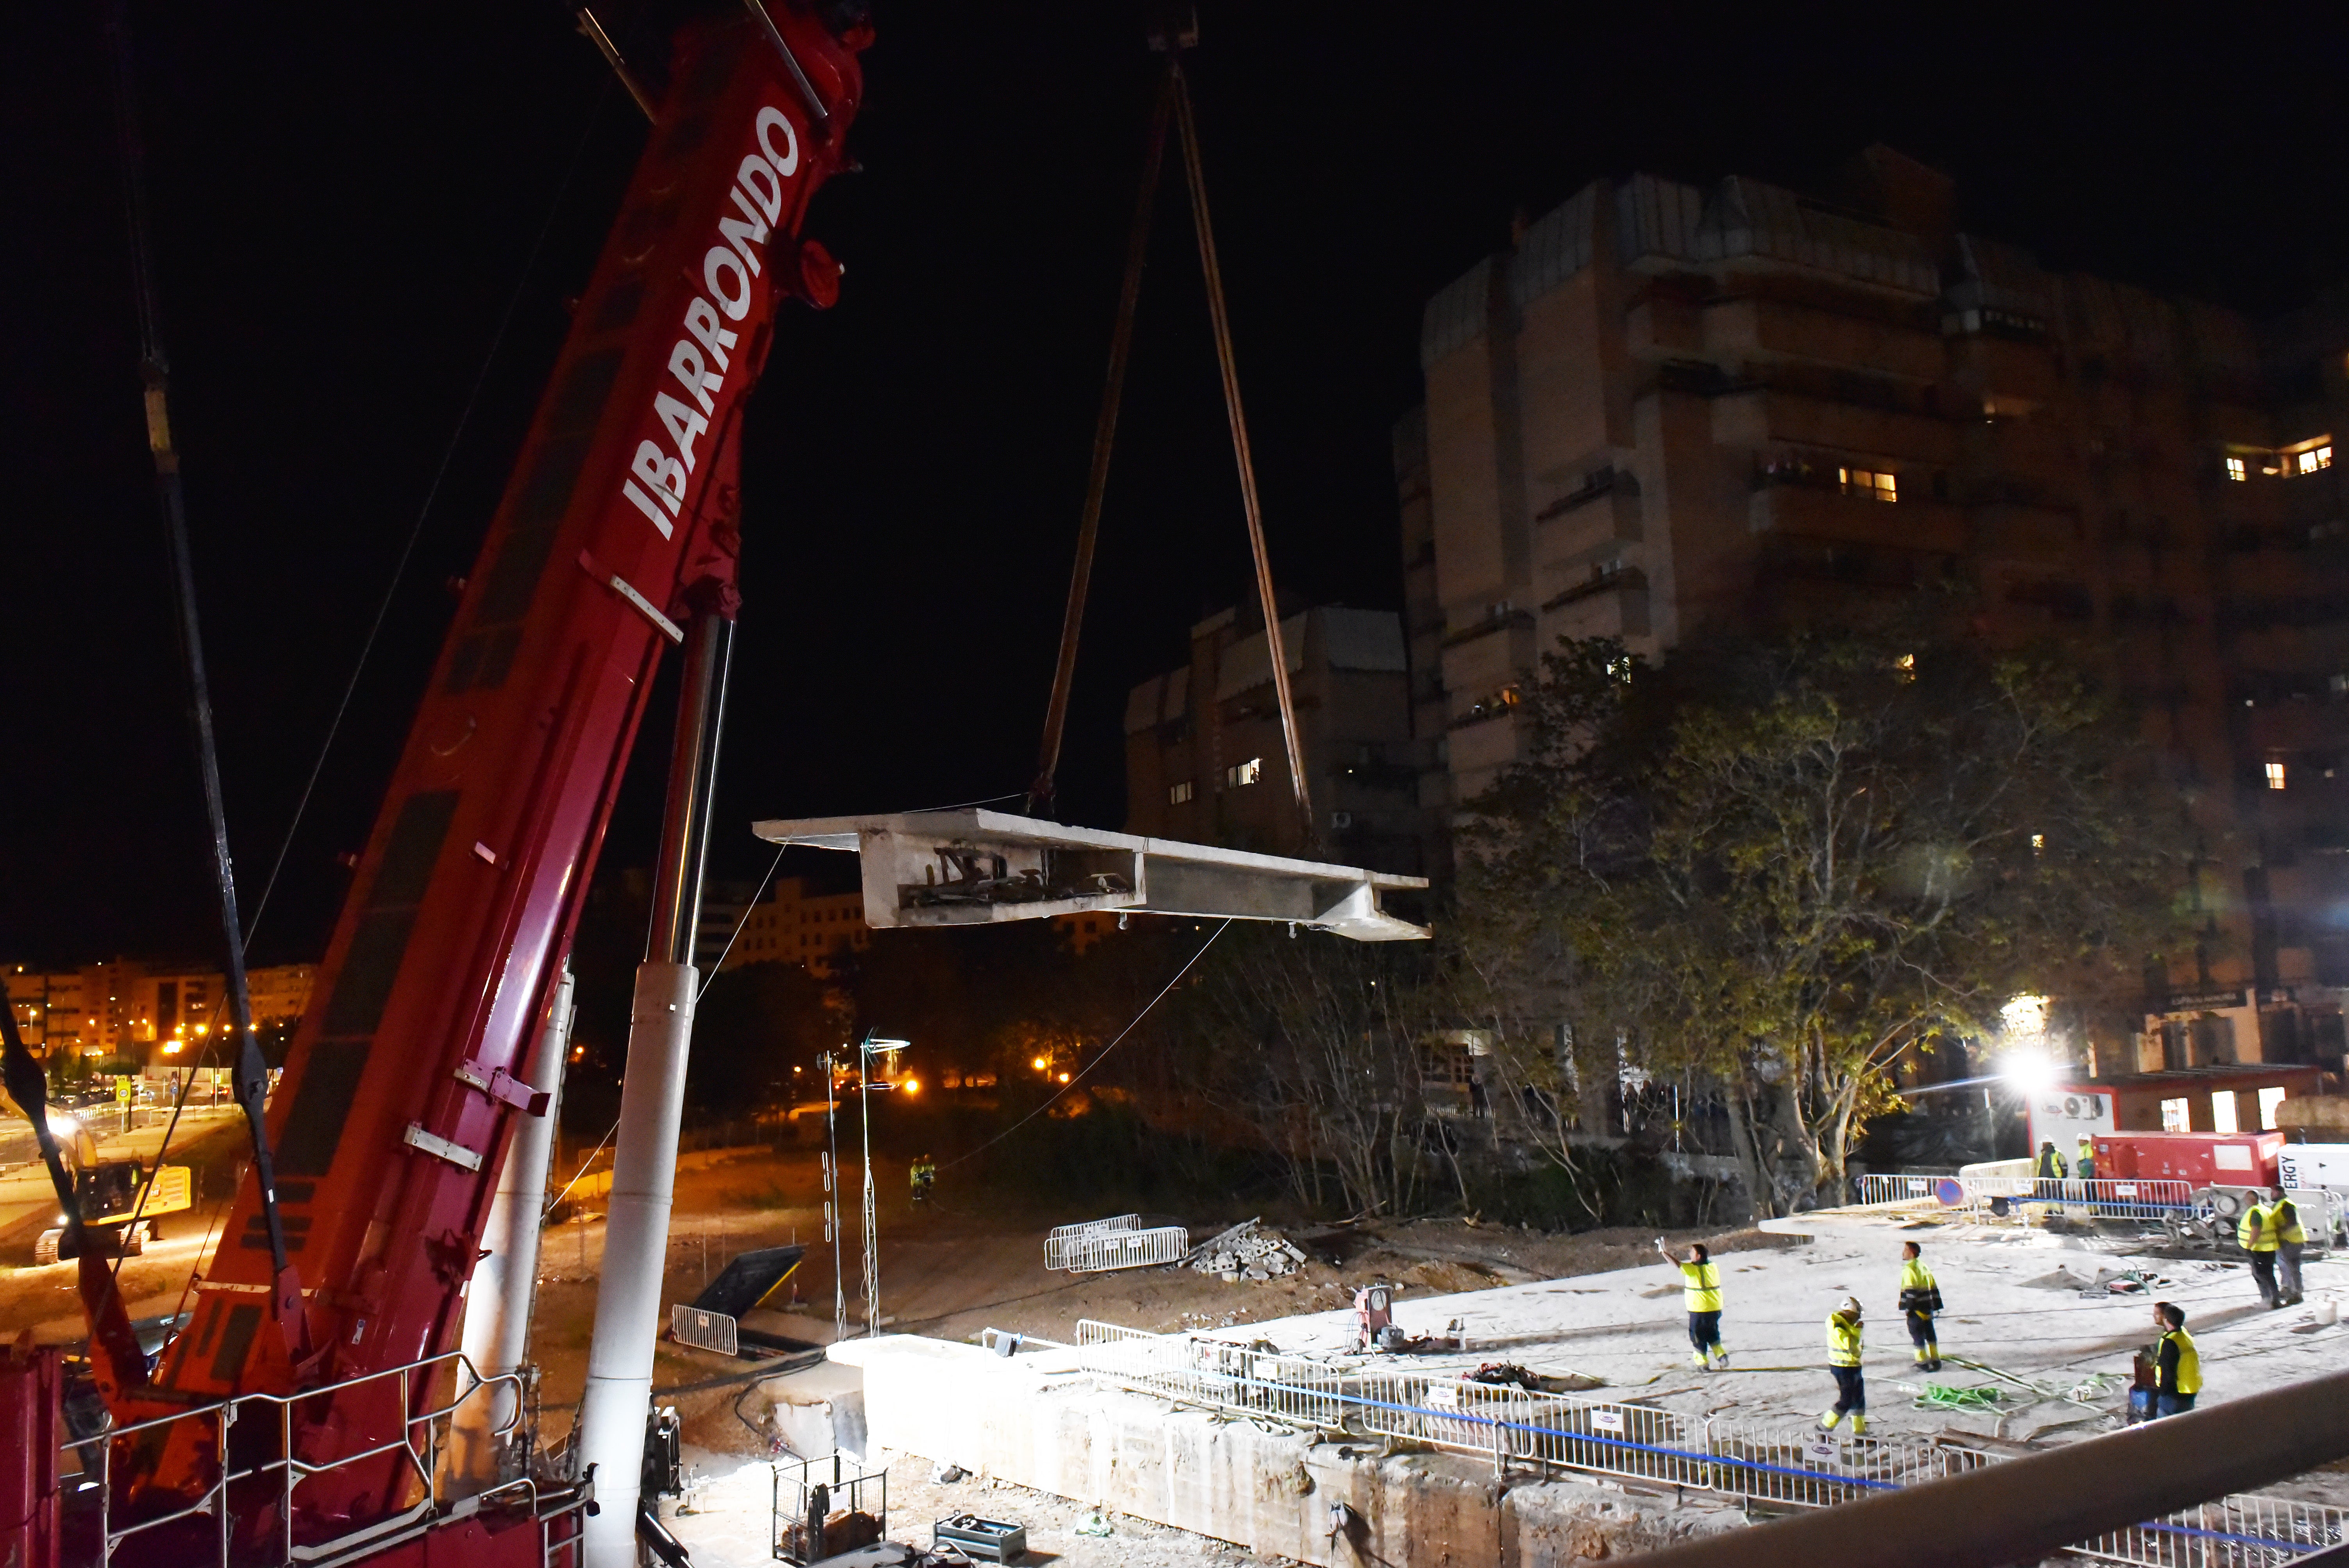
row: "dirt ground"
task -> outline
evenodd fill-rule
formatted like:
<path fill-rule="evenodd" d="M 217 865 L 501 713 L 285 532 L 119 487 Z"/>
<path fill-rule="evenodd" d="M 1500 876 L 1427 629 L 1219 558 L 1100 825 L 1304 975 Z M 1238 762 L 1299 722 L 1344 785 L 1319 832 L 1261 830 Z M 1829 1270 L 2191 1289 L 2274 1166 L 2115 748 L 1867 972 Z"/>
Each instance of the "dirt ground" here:
<path fill-rule="evenodd" d="M 1406 1295 L 1477 1290 L 1496 1284 L 1595 1274 L 1652 1261 L 1654 1232 L 1617 1229 L 1568 1234 L 1440 1219 L 1338 1228 L 1285 1227 L 1309 1261 L 1287 1277 L 1231 1283 L 1187 1269 L 1157 1268 L 1074 1275 L 1043 1268 L 1043 1236 L 1052 1225 L 1099 1216 L 1061 1205 L 1011 1202 L 992 1194 L 947 1195 L 916 1206 L 895 1186 L 878 1187 L 882 1323 L 887 1330 L 972 1340 L 987 1326 L 1071 1342 L 1081 1318 L 1158 1332 L 1216 1328 L 1350 1306 L 1354 1289 L 1375 1281 L 1397 1284 Z M 688 1301 L 738 1252 L 798 1241 L 810 1253 L 780 1294 L 769 1329 L 819 1342 L 831 1337 L 835 1278 L 833 1245 L 824 1241 L 821 1170 L 813 1155 L 752 1150 L 693 1156 L 679 1172 L 665 1300 Z M 549 1440 L 565 1431 L 584 1382 L 602 1238 L 598 1218 L 549 1228 L 533 1338 Z M 751 1452 L 750 1434 L 730 1413 L 730 1392 L 678 1398 L 688 1440 L 720 1453 Z M 656 1389 L 678 1389 L 724 1373 L 723 1362 L 665 1345 L 655 1367 Z M 864 1324 L 859 1235 L 854 1217 L 840 1244 L 850 1333 Z M 1741 1231 L 1727 1234 L 1667 1233 L 1667 1241 L 1705 1240 L 1717 1252 L 1788 1245 L 1787 1238 Z M 1178 1216 L 1197 1241 L 1253 1213 L 1244 1210 Z"/>

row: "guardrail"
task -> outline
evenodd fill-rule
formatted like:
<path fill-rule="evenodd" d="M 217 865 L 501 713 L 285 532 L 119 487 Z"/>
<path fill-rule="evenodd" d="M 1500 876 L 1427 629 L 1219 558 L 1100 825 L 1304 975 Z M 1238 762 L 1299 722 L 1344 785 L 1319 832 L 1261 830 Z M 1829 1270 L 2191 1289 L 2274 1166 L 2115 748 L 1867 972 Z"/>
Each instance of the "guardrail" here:
<path fill-rule="evenodd" d="M 2251 1495 L 2233 1495 L 2075 1544 L 2071 1551 L 2098 1560 L 2150 1568 L 2279 1568 L 2301 1556 L 2349 1542 L 2349 1511 L 2327 1505 Z"/>
<path fill-rule="evenodd" d="M 84 1485 L 67 1491 L 78 1506 L 92 1506 L 86 1494 L 94 1489 L 98 1564 L 109 1564 L 125 1541 L 181 1522 L 210 1516 L 219 1568 L 229 1568 L 233 1549 L 252 1545 L 233 1541 L 232 1487 L 248 1517 L 254 1492 L 274 1489 L 276 1563 L 327 1564 L 379 1550 L 423 1532 L 444 1517 L 525 1503 L 536 1518 L 543 1561 L 552 1562 L 576 1540 L 549 1531 L 564 1511 L 541 1514 L 539 1484 L 528 1475 L 457 1497 L 446 1458 L 450 1428 L 459 1411 L 476 1398 L 493 1398 L 481 1429 L 500 1441 L 511 1439 L 523 1418 L 523 1379 L 517 1373 L 483 1379 L 461 1352 L 450 1352 L 340 1383 L 290 1395 L 253 1394 L 105 1430 L 62 1444 L 68 1475 L 78 1470 Z M 160 1448 L 164 1429 L 185 1424 L 198 1429 L 183 1441 L 191 1451 L 211 1456 L 212 1478 L 203 1490 L 181 1508 L 118 1524 L 113 1467 L 115 1447 L 123 1439 L 146 1436 Z M 295 1491 L 313 1478 L 371 1461 L 388 1461 L 394 1471 L 407 1471 L 414 1502 L 402 1511 L 324 1541 L 296 1542 L 294 1534 Z M 326 1396 L 344 1395 L 369 1384 L 388 1384 L 380 1398 L 398 1413 L 378 1431 L 343 1434 L 354 1449 L 317 1462 L 295 1456 L 295 1407 Z M 232 1429 L 258 1420 L 271 1429 L 260 1440 L 231 1439 Z M 462 1388 L 444 1403 L 436 1403 L 435 1387 L 453 1377 Z M 182 1529 L 169 1535 L 178 1553 L 194 1539 Z M 484 1390 L 510 1393 L 511 1401 L 499 1401 Z M 242 1464 L 222 1456 L 253 1455 Z"/>
<path fill-rule="evenodd" d="M 1141 1227 L 1139 1215 L 1130 1214 L 1053 1228 L 1045 1243 L 1045 1268 L 1081 1272 L 1098 1272 L 1177 1263 L 1190 1253 L 1188 1231 L 1179 1226 Z"/>
<path fill-rule="evenodd" d="M 731 1315 L 683 1304 L 672 1304 L 670 1315 L 670 1335 L 678 1343 L 730 1357 L 740 1355 L 739 1321 Z"/>
<path fill-rule="evenodd" d="M 1140 1226 L 1140 1214 L 1130 1213 L 1098 1220 L 1055 1226 L 1049 1232 L 1045 1244 L 1045 1268 L 1064 1269 L 1069 1266 L 1065 1260 L 1071 1246 L 1082 1239 L 1114 1233 L 1132 1232 Z"/>
<path fill-rule="evenodd" d="M 1403 1371 L 1352 1370 L 1203 1336 L 1156 1335 L 1084 1319 L 1076 1333 L 1081 1369 L 1128 1387 L 1233 1415 L 1267 1418 L 1305 1429 L 1398 1438 L 1489 1460 L 1503 1473 L 1513 1464 L 1578 1471 L 1715 1493 L 1782 1507 L 1820 1508 L 1964 1473 L 1997 1462 L 2001 1456 L 1945 1439 L 1893 1435 L 1868 1438 L 1672 1411 L 1645 1405 L 1589 1400 Z M 2078 1544 L 2075 1553 L 2138 1568 L 2273 1568 L 2310 1551 L 2349 1541 L 2349 1509 L 2258 1496 L 2230 1496 Z"/>
<path fill-rule="evenodd" d="M 2034 1208 L 2040 1212 L 2081 1211 L 2094 1217 L 2159 1220 L 2166 1213 L 2182 1213 L 2193 1209 L 2194 1183 L 2172 1179 L 2044 1179 L 2028 1176 L 1909 1175 L 1871 1173 L 1857 1178 L 1858 1206 L 1962 1211 L 1975 1220 L 2027 1220 Z"/>

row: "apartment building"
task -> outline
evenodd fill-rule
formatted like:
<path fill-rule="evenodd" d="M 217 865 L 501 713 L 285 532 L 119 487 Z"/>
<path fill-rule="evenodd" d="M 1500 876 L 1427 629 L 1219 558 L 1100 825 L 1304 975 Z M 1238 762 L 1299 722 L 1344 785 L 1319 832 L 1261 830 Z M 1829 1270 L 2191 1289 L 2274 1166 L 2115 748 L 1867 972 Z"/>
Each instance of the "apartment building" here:
<path fill-rule="evenodd" d="M 226 1026 L 226 982 L 221 974 L 198 967 L 130 959 L 116 959 L 71 970 L 46 971 L 21 965 L 7 966 L 6 987 L 21 1036 L 35 1053 L 130 1058 L 158 1068 L 179 1065 L 194 1042 L 200 1042 Z M 257 1026 L 297 1020 L 308 1003 L 316 966 L 289 964 L 248 971 L 248 993 Z"/>
<path fill-rule="evenodd" d="M 1305 825 L 1298 815 L 1279 721 L 1267 636 L 1253 603 L 1208 616 L 1191 628 L 1189 662 L 1131 688 L 1125 716 L 1128 832 L 1288 855 L 1307 851 Z M 1315 857 L 1417 875 L 1427 865 L 1432 822 L 1420 804 L 1409 706 L 1409 681 L 1402 621 L 1392 613 L 1328 605 L 1285 614 L 1280 630 L 1314 813 Z"/>
<path fill-rule="evenodd" d="M 804 965 L 818 978 L 831 978 L 842 959 L 870 945 L 871 931 L 864 922 L 862 892 L 826 894 L 811 892 L 805 878 L 777 878 L 767 900 L 750 905 L 740 918 L 740 933 L 719 968 L 729 970 L 761 962 L 779 962 Z"/>
<path fill-rule="evenodd" d="M 2017 246 L 1960 231 L 1947 179 L 1882 147 L 1863 153 L 1835 203 L 1737 176 L 1701 187 L 1644 174 L 1591 183 L 1435 295 L 1423 317 L 1426 404 L 1397 425 L 1395 456 L 1423 801 L 1442 812 L 1475 797 L 1516 756 L 1516 696 L 1559 636 L 1611 634 L 1652 657 L 1701 624 L 1805 616 L 1955 579 L 1976 594 L 1980 622 L 1995 636 L 2060 635 L 2135 701 L 2195 812 L 2210 857 L 2198 890 L 2209 920 L 2203 949 L 2144 997 L 2135 1045 L 2145 1070 L 2238 1060 L 2339 1059 L 2349 952 L 2349 517 L 2333 457 L 2333 430 L 2349 421 L 2349 310 L 2337 304 L 2276 324 L 2095 276 L 2051 272 Z"/>

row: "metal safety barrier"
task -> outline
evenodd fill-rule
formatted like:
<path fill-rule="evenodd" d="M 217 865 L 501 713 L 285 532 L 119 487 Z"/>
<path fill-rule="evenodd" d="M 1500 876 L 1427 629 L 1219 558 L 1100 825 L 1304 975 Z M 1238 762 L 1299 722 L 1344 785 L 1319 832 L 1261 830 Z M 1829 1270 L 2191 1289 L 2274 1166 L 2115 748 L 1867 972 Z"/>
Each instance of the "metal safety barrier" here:
<path fill-rule="evenodd" d="M 2305 1554 L 2349 1542 L 2349 1511 L 2329 1505 L 2251 1495 L 2233 1495 L 2075 1544 L 2072 1551 L 2102 1561 L 2155 1568 L 2276 1568 Z"/>
<path fill-rule="evenodd" d="M 2043 1179 L 2026 1175 L 1912 1175 L 1871 1173 L 1857 1177 L 1857 1206 L 1900 1210 L 1910 1209 L 1959 1212 L 1981 1222 L 2004 1219 L 2022 1223 L 2051 1212 L 2079 1213 L 2085 1217 L 2158 1220 L 2167 1213 L 2185 1212 L 2193 1207 L 2194 1183 L 2176 1179 Z"/>
<path fill-rule="evenodd" d="M 1077 1338 L 1081 1368 L 1177 1402 L 1320 1430 L 1338 1430 L 1345 1401 L 1340 1372 L 1321 1362 L 1260 1350 L 1236 1342 L 1184 1336 L 1157 1336 L 1081 1319 Z"/>
<path fill-rule="evenodd" d="M 62 1446 L 64 1473 L 80 1478 L 67 1492 L 76 1507 L 95 1507 L 98 1564 L 109 1563 L 125 1541 L 186 1521 L 205 1519 L 215 1548 L 205 1555 L 222 1568 L 231 1563 L 236 1513 L 231 1505 L 234 1487 L 237 1508 L 247 1509 L 257 1487 L 274 1491 L 275 1562 L 326 1565 L 376 1552 L 422 1533 L 455 1509 L 469 1512 L 502 1507 L 526 1508 L 536 1519 L 543 1561 L 554 1561 L 577 1542 L 550 1530 L 563 1512 L 540 1513 L 540 1485 L 529 1476 L 462 1494 L 448 1462 L 451 1429 L 459 1411 L 475 1398 L 493 1398 L 481 1430 L 501 1442 L 511 1439 L 523 1420 L 524 1389 L 518 1373 L 483 1379 L 461 1352 L 450 1352 L 340 1383 L 290 1395 L 247 1395 L 71 1439 Z M 129 1522 L 119 1522 L 113 1469 L 115 1446 L 123 1439 L 148 1437 L 160 1448 L 163 1429 L 182 1424 L 195 1428 L 190 1448 L 210 1457 L 210 1482 L 181 1507 L 157 1514 L 142 1507 Z M 403 1511 L 323 1541 L 297 1542 L 294 1535 L 297 1491 L 312 1479 L 374 1460 L 407 1475 L 412 1504 Z M 323 1460 L 295 1457 L 295 1407 L 330 1396 L 344 1396 L 378 1383 L 388 1415 L 379 1430 L 345 1432 L 346 1451 Z M 265 1436 L 230 1441 L 233 1428 L 259 1423 Z M 182 1553 L 192 1537 L 182 1529 L 169 1537 Z M 443 1403 L 434 1390 L 451 1381 L 459 1390 Z M 241 1464 L 222 1455 L 253 1455 Z"/>
<path fill-rule="evenodd" d="M 1941 1439 L 1903 1435 L 1866 1437 L 1678 1412 L 1646 1405 L 1588 1400 L 1410 1371 L 1353 1370 L 1203 1336 L 1152 1334 L 1085 1319 L 1077 1326 L 1080 1366 L 1085 1371 L 1133 1389 L 1237 1416 L 1267 1418 L 1304 1429 L 1401 1439 L 1492 1461 L 1498 1472 L 1512 1466 L 1578 1471 L 1710 1492 L 1781 1507 L 1822 1508 L 1956 1476 L 1995 1463 L 2002 1456 Z M 2322 1547 L 2349 1541 L 2349 1509 L 2240 1494 L 2081 1543 L 2072 1550 L 2101 1560 L 2151 1568 L 2273 1568 Z"/>
<path fill-rule="evenodd" d="M 1178 1226 L 1110 1232 L 1070 1237 L 1061 1243 L 1061 1261 L 1056 1266 L 1073 1272 L 1096 1272 L 1180 1263 L 1191 1251 L 1187 1230 Z"/>
<path fill-rule="evenodd" d="M 1048 1233 L 1045 1244 L 1045 1265 L 1047 1269 L 1064 1269 L 1070 1266 L 1067 1260 L 1071 1248 L 1085 1239 L 1113 1233 L 1131 1232 L 1140 1228 L 1140 1214 L 1127 1214 L 1053 1227 Z"/>
<path fill-rule="evenodd" d="M 698 1308 L 684 1304 L 672 1304 L 670 1315 L 671 1337 L 678 1343 L 730 1357 L 740 1354 L 738 1320 L 730 1315 Z"/>

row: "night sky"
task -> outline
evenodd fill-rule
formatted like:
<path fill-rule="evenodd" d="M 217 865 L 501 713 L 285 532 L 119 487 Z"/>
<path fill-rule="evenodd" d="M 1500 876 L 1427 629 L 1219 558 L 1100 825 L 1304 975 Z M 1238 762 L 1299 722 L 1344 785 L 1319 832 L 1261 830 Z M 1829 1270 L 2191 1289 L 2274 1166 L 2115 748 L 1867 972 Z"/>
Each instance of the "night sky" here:
<path fill-rule="evenodd" d="M 1882 139 L 1956 176 L 1967 226 L 2035 248 L 2044 260 L 2270 313 L 2349 276 L 2339 159 L 2349 145 L 2349 50 L 2339 11 L 1979 10 L 1208 4 L 1191 70 L 1279 583 L 1317 601 L 1399 604 L 1389 428 L 1417 397 L 1416 325 L 1425 297 L 1588 179 L 1640 169 L 1701 181 L 1734 171 L 1818 190 L 1858 147 Z M 420 687 L 548 367 L 645 130 L 560 5 L 251 6 L 133 3 L 158 261 L 234 847 L 250 911 L 392 569 L 510 303 L 508 325 L 253 947 L 256 963 L 318 954 Z M 1047 689 L 1154 69 L 1133 13 L 1120 5 L 988 5 L 882 4 L 854 147 L 866 168 L 821 197 L 809 229 L 847 263 L 836 311 L 788 311 L 748 425 L 743 615 L 713 871 L 755 877 L 769 855 L 746 831 L 750 818 L 917 807 L 1019 790 L 1029 777 Z M 117 954 L 215 958 L 220 951 L 139 404 L 136 335 L 104 38 L 96 5 L 71 3 L 13 15 L 0 115 L 5 483 L 0 490 L 7 785 L 0 815 L 0 959 L 69 965 Z M 1245 541 L 1190 229 L 1172 177 L 1163 196 L 1062 777 L 1067 817 L 1114 827 L 1122 813 L 1120 707 L 1129 684 L 1181 658 L 1186 624 L 1247 590 Z M 664 724 L 649 726 L 604 863 L 643 864 L 655 837 Z M 657 53 L 655 18 L 617 5 L 607 17 L 630 53 Z"/>

